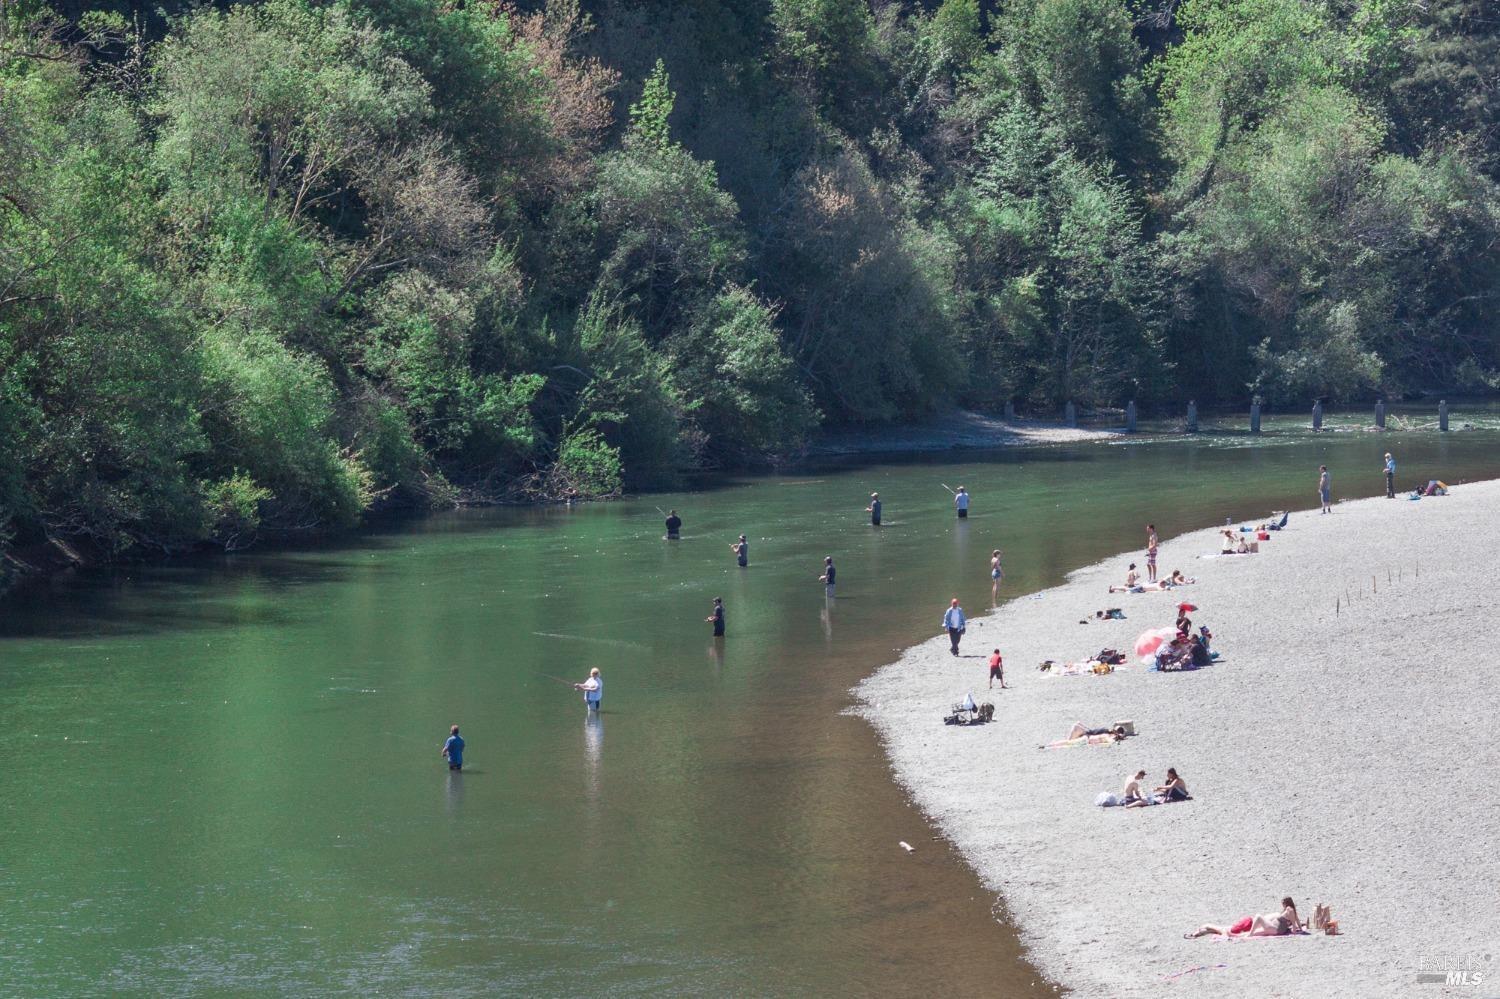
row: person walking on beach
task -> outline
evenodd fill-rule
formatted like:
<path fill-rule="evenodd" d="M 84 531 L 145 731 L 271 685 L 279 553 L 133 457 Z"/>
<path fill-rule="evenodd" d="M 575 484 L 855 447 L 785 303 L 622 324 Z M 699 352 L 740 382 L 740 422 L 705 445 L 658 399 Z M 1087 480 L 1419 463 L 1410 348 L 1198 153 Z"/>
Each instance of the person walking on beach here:
<path fill-rule="evenodd" d="M 459 725 L 451 725 L 450 735 L 444 744 L 440 755 L 447 759 L 450 771 L 461 771 L 463 763 L 463 754 L 465 743 L 459 733 Z"/>
<path fill-rule="evenodd" d="M 1330 474 L 1326 465 L 1321 465 L 1318 486 L 1321 505 L 1321 514 L 1327 514 L 1331 512 L 1331 485 Z"/>
<path fill-rule="evenodd" d="M 819 577 L 819 581 L 825 583 L 825 597 L 831 599 L 835 597 L 835 591 L 836 569 L 831 555 L 825 557 L 824 568 L 823 574 Z"/>
<path fill-rule="evenodd" d="M 739 567 L 748 567 L 748 543 L 743 533 L 731 547 L 736 555 Z"/>
<path fill-rule="evenodd" d="M 962 609 L 957 598 L 953 598 L 943 617 L 943 626 L 949 636 L 951 645 L 951 654 L 956 657 L 959 653 L 959 646 L 960 640 L 966 629 L 966 620 Z"/>
<path fill-rule="evenodd" d="M 601 709 L 602 701 L 602 678 L 597 667 L 591 669 L 589 678 L 583 682 L 573 684 L 574 688 L 583 692 L 587 710 L 591 712 L 597 712 Z"/>
<path fill-rule="evenodd" d="M 955 494 L 954 499 L 956 514 L 959 519 L 967 519 L 970 501 L 970 497 L 963 485 L 960 485 Z"/>
<path fill-rule="evenodd" d="M 995 679 L 999 679 L 1001 689 L 1006 689 L 1003 677 L 1003 659 L 1000 650 L 996 647 L 989 658 L 989 688 L 994 688 Z"/>
<path fill-rule="evenodd" d="M 881 526 L 881 502 L 877 493 L 872 491 L 870 505 L 865 509 L 871 516 L 871 522 L 872 526 Z"/>
<path fill-rule="evenodd" d="M 666 535 L 666 540 L 680 540 L 680 530 L 682 525 L 682 521 L 674 508 L 669 513 L 665 521 Z"/>
<path fill-rule="evenodd" d="M 1386 485 L 1386 492 L 1387 498 L 1395 498 L 1395 493 L 1394 478 L 1396 470 L 1396 463 L 1391 453 L 1387 452 L 1384 456 L 1384 470 Z"/>
<path fill-rule="evenodd" d="M 725 636 L 725 614 L 722 597 L 714 597 L 712 614 L 704 620 L 713 624 L 713 636 L 717 638 Z"/>
<path fill-rule="evenodd" d="M 1146 553 L 1148 582 L 1155 583 L 1157 579 L 1157 565 L 1158 537 L 1154 525 L 1148 523 L 1147 528 L 1148 532 Z"/>

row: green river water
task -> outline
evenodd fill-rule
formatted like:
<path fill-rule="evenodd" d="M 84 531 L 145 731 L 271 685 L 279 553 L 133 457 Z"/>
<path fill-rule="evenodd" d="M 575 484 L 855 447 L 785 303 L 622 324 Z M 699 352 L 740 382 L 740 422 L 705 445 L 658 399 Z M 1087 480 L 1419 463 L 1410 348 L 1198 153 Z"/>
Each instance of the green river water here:
<path fill-rule="evenodd" d="M 1500 476 L 1500 420 L 1488 409 L 1469 433 L 1309 434 L 1272 419 L 1263 437 L 1224 433 L 843 463 L 812 472 L 740 479 L 706 491 L 563 508 L 476 510 L 433 516 L 335 546 L 87 573 L 24 591 L 0 605 L 0 995 L 473 994 L 1051 994 L 1022 959 L 1013 934 L 971 872 L 904 799 L 866 722 L 846 714 L 852 684 L 936 631 L 950 595 L 976 613 L 990 605 L 989 550 L 1005 549 L 1003 600 L 1057 582 L 1069 570 L 1139 543 L 1148 519 L 1164 534 L 1313 505 L 1317 464 L 1330 463 L 1338 497 L 1381 490 L 1380 453 L 1397 450 L 1402 483 Z M 577 693 L 548 677 L 580 679 L 596 664 L 606 677 L 605 712 L 590 721 Z M 469 743 L 464 773 L 450 775 L 437 750 L 454 721 Z M 970 520 L 956 523 L 942 482 L 967 485 L 975 498 Z M 687 523 L 681 543 L 664 544 L 658 507 L 678 507 Z M 704 620 L 717 594 L 728 606 L 728 638 L 716 645 Z M 839 597 L 829 605 L 816 578 L 828 553 L 839 567 Z M 885 499 L 885 527 L 872 530 L 862 511 L 871 489 Z M 737 569 L 728 545 L 740 531 L 750 535 L 750 568 Z"/>

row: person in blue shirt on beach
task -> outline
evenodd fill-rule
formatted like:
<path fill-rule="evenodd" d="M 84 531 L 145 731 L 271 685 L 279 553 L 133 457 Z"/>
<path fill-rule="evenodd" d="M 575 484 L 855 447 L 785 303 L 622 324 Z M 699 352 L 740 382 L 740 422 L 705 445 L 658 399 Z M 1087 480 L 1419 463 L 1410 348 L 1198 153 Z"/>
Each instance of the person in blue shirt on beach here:
<path fill-rule="evenodd" d="M 449 769 L 453 771 L 461 771 L 463 762 L 463 752 L 465 743 L 459 733 L 459 725 L 452 725 L 450 735 L 442 747 L 441 755 L 448 760 Z"/>
<path fill-rule="evenodd" d="M 1387 494 L 1387 498 L 1395 498 L 1394 476 L 1396 469 L 1396 463 L 1391 453 L 1387 452 L 1384 456 L 1385 463 L 1384 468 Z"/>
<path fill-rule="evenodd" d="M 950 639 L 952 655 L 958 656 L 960 640 L 966 629 L 966 620 L 957 598 L 953 598 L 943 618 L 943 626 L 947 632 Z"/>

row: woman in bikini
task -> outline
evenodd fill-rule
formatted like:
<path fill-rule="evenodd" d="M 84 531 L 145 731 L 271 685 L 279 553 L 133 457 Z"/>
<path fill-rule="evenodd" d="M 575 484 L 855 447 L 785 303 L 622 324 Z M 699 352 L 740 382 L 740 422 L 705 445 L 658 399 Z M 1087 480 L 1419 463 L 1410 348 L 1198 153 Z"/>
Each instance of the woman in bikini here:
<path fill-rule="evenodd" d="M 1294 903 L 1290 897 L 1285 897 L 1281 900 L 1282 908 L 1279 914 L 1259 914 L 1244 917 L 1230 926 L 1205 924 L 1194 931 L 1183 935 L 1189 939 L 1207 935 L 1242 936 L 1273 936 L 1286 935 L 1304 930 Z"/>

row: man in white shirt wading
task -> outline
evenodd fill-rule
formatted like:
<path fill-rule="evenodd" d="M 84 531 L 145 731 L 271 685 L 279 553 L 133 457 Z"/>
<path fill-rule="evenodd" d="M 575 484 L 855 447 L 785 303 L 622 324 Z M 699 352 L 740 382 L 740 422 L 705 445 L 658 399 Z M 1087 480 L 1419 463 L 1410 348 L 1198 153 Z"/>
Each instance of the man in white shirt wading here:
<path fill-rule="evenodd" d="M 574 684 L 575 689 L 582 691 L 588 711 L 600 711 L 602 699 L 602 680 L 599 668 L 592 668 L 588 680 Z"/>

